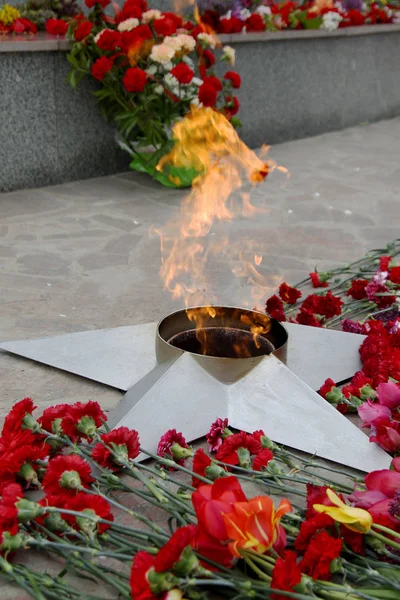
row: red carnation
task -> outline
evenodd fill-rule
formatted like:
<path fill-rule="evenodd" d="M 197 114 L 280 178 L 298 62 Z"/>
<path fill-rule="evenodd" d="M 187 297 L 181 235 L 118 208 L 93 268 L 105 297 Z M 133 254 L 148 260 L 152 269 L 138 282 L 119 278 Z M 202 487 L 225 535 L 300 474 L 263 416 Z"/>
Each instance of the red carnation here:
<path fill-rule="evenodd" d="M 318 392 L 322 397 L 326 399 L 326 395 L 330 392 L 333 387 L 337 387 L 335 383 L 332 379 L 328 378 L 329 379 L 326 379 L 324 383 L 318 391 Z"/>
<path fill-rule="evenodd" d="M 226 106 L 224 107 L 225 113 L 226 118 L 229 120 L 239 111 L 240 105 L 240 104 L 236 96 L 232 96 L 228 95 L 225 98 Z M 264 177 L 269 173 L 267 172 L 262 176 Z"/>
<path fill-rule="evenodd" d="M 287 320 L 286 317 L 285 313 L 281 310 L 274 310 L 276 311 L 271 311 L 270 316 L 272 318 L 276 319 L 277 321 L 284 322 Z"/>
<path fill-rule="evenodd" d="M 100 81 L 104 78 L 107 73 L 112 69 L 113 65 L 113 61 L 106 57 L 107 56 L 102 56 L 93 63 L 91 71 L 94 78 Z"/>
<path fill-rule="evenodd" d="M 11 31 L 18 34 L 24 33 L 28 33 L 37 34 L 37 26 L 33 22 L 26 18 L 19 17 L 12 23 L 11 27 Z"/>
<path fill-rule="evenodd" d="M 12 535 L 17 535 L 19 527 L 18 522 L 18 508 L 15 506 L 17 501 L 23 498 L 22 488 L 19 484 L 11 483 L 3 488 L 0 503 L 0 532 L 8 532 Z"/>
<path fill-rule="evenodd" d="M 64 36 L 66 33 L 68 29 L 68 23 L 61 19 L 57 19 L 51 18 L 46 21 L 45 28 L 48 33 L 54 35 Z"/>
<path fill-rule="evenodd" d="M 211 50 L 209 49 L 204 49 L 201 55 L 202 58 L 207 69 L 211 67 L 215 64 L 216 60 L 215 56 Z"/>
<path fill-rule="evenodd" d="M 330 580 L 331 576 L 330 569 L 331 562 L 339 557 L 342 549 L 342 540 L 333 538 L 325 531 L 321 531 L 314 536 L 307 547 L 302 561 L 300 565 L 302 572 L 310 576 L 314 579 L 323 580 Z"/>
<path fill-rule="evenodd" d="M 176 33 L 177 29 L 182 26 L 182 19 L 176 15 L 172 13 L 164 13 L 162 17 L 159 19 L 154 20 L 152 24 L 156 33 L 160 37 L 164 37 L 171 36 Z"/>
<path fill-rule="evenodd" d="M 221 91 L 223 88 L 223 86 L 220 79 L 218 77 L 214 76 L 209 76 L 205 78 L 204 77 L 203 84 L 208 84 L 213 86 L 217 91 Z"/>
<path fill-rule="evenodd" d="M 8 439 L 12 438 L 12 435 L 16 433 L 21 429 L 23 420 L 27 415 L 31 415 L 33 411 L 37 408 L 34 404 L 32 398 L 24 398 L 24 399 L 14 404 L 4 421 L 4 423 L 1 435 Z"/>
<path fill-rule="evenodd" d="M 388 271 L 389 270 L 389 266 L 392 259 L 392 257 L 390 256 L 381 256 L 379 260 L 379 271 L 384 272 Z"/>
<path fill-rule="evenodd" d="M 85 403 L 78 402 L 70 406 L 62 422 L 63 433 L 73 440 L 80 438 L 86 438 L 91 439 L 97 430 L 107 419 L 107 417 L 97 402 L 93 401 L 89 401 Z"/>
<path fill-rule="evenodd" d="M 66 509 L 89 514 L 95 513 L 95 516 L 108 521 L 113 521 L 115 516 L 111 513 L 110 504 L 103 497 L 96 495 L 90 495 L 84 492 L 79 492 L 77 495 L 67 501 L 65 505 Z M 100 534 L 109 529 L 111 525 L 104 523 L 97 523 L 86 518 L 83 513 L 82 517 L 80 517 L 69 515 L 65 515 L 65 519 L 73 526 L 86 532 L 93 530 Z"/>
<path fill-rule="evenodd" d="M 107 7 L 110 3 L 111 0 L 85 0 L 85 4 L 88 8 L 92 8 L 97 5 L 100 5 L 103 9 Z"/>
<path fill-rule="evenodd" d="M 299 533 L 295 540 L 294 546 L 296 550 L 303 551 L 307 548 L 312 538 L 321 530 L 329 529 L 335 532 L 335 523 L 331 517 L 325 514 L 317 514 L 317 515 L 304 521 L 301 523 Z"/>
<path fill-rule="evenodd" d="M 53 458 L 49 461 L 44 479 L 42 485 L 46 493 L 52 493 L 62 495 L 68 494 L 71 495 L 71 492 L 77 492 L 82 487 L 88 487 L 94 480 L 91 475 L 91 469 L 89 464 L 79 456 L 75 455 L 64 456 L 60 455 Z"/>
<path fill-rule="evenodd" d="M 137 67 L 128 68 L 124 75 L 122 81 L 125 88 L 128 92 L 132 93 L 136 92 L 139 93 L 143 91 L 146 85 L 147 81 L 147 75 L 145 71 Z"/>
<path fill-rule="evenodd" d="M 227 18 L 220 19 L 218 27 L 218 33 L 228 34 L 233 33 L 240 33 L 243 28 L 243 22 L 239 18 L 235 17 L 231 17 L 230 19 L 225 19 Z"/>
<path fill-rule="evenodd" d="M 297 562 L 297 556 L 295 552 L 288 550 L 285 553 L 283 558 L 277 558 L 272 574 L 271 588 L 282 591 L 293 592 L 295 591 L 295 586 L 301 582 L 302 574 Z M 287 596 L 276 594 L 271 595 L 272 600 L 287 600 Z"/>
<path fill-rule="evenodd" d="M 394 421 L 387 417 L 380 417 L 375 419 L 372 425 L 372 435 L 370 437 L 370 442 L 375 442 L 381 446 L 386 451 L 392 453 L 397 453 L 400 449 L 400 422 Z"/>
<path fill-rule="evenodd" d="M 118 48 L 122 48 L 123 43 L 122 42 L 122 36 L 119 31 L 108 29 L 104 29 L 101 33 L 96 42 L 97 46 L 104 51 L 108 51 L 113 52 Z"/>
<path fill-rule="evenodd" d="M 261 451 L 255 458 L 253 464 L 253 470 L 257 471 L 261 471 L 263 468 L 267 466 L 270 461 L 274 458 L 272 451 L 267 448 L 265 448 L 261 450 Z"/>
<path fill-rule="evenodd" d="M 137 431 L 128 429 L 127 427 L 120 427 L 105 434 L 100 435 L 101 439 L 106 445 L 114 449 L 114 454 L 101 443 L 96 444 L 91 453 L 92 458 L 100 465 L 115 471 L 121 468 L 121 464 L 118 460 L 125 461 L 136 458 L 139 454 L 140 448 L 138 433 Z"/>
<path fill-rule="evenodd" d="M 131 569 L 130 579 L 130 583 L 132 598 L 134 600 L 152 600 L 156 598 L 156 596 L 151 590 L 148 578 L 149 573 L 154 570 L 155 557 L 147 552 L 145 551 L 139 551 L 134 556 Z"/>
<path fill-rule="evenodd" d="M 154 567 L 156 572 L 161 572 L 170 571 L 180 559 L 183 552 L 187 546 L 191 546 L 195 538 L 196 532 L 196 526 L 192 524 L 180 528 L 176 530 L 168 541 L 158 552 L 154 561 Z"/>
<path fill-rule="evenodd" d="M 241 78 L 239 74 L 233 71 L 227 71 L 224 76 L 224 79 L 227 80 L 231 81 L 232 87 L 238 90 L 241 86 Z"/>
<path fill-rule="evenodd" d="M 389 278 L 391 282 L 396 284 L 400 284 L 400 266 L 394 266 L 390 271 L 390 273 Z"/>
<path fill-rule="evenodd" d="M 314 271 L 316 272 L 309 273 L 310 278 L 313 286 L 314 288 L 327 287 L 328 287 L 328 282 L 322 278 L 321 280 L 319 272 Z"/>
<path fill-rule="evenodd" d="M 359 10 L 355 9 L 349 9 L 346 14 L 345 21 L 350 25 L 356 26 L 360 26 L 364 24 L 365 22 L 365 17 L 363 13 Z"/>
<path fill-rule="evenodd" d="M 279 295 L 283 301 L 289 304 L 296 304 L 297 301 L 302 295 L 301 291 L 294 288 L 290 286 L 284 281 L 279 288 Z"/>
<path fill-rule="evenodd" d="M 193 70 L 189 66 L 183 62 L 181 62 L 171 69 L 171 74 L 177 79 L 179 83 L 184 84 L 189 84 L 192 80 L 195 74 Z"/>
<path fill-rule="evenodd" d="M 247 449 L 250 455 L 258 455 L 262 450 L 261 443 L 254 436 L 243 432 L 242 432 L 226 437 L 223 442 L 216 455 L 216 459 L 227 464 L 234 465 L 239 465 L 239 456 L 237 451 L 242 448 Z"/>
<path fill-rule="evenodd" d="M 356 300 L 361 300 L 367 297 L 365 289 L 369 282 L 368 280 L 360 279 L 354 279 L 351 284 L 351 287 L 347 290 L 346 295 L 351 297 Z"/>
<path fill-rule="evenodd" d="M 176 429 L 170 429 L 161 437 L 157 449 L 157 454 L 162 457 L 172 458 L 178 465 L 183 465 L 187 457 L 191 456 L 192 454 L 186 441 L 182 433 L 176 431 Z"/>
<path fill-rule="evenodd" d="M 209 451 L 213 452 L 217 451 L 222 444 L 225 430 L 228 428 L 228 420 L 226 417 L 225 419 L 217 418 L 215 422 L 213 422 L 208 433 L 206 435 L 206 439 L 209 445 Z"/>
<path fill-rule="evenodd" d="M 209 107 L 214 106 L 217 100 L 218 93 L 216 89 L 213 85 L 207 83 L 203 83 L 199 89 L 199 100 L 205 107 Z"/>
<path fill-rule="evenodd" d="M 272 295 L 266 302 L 266 312 L 270 314 L 273 311 L 279 310 L 283 311 L 284 309 L 284 305 L 282 301 L 277 295 Z"/>
<path fill-rule="evenodd" d="M 195 453 L 193 460 L 192 468 L 193 472 L 203 477 L 206 477 L 206 470 L 212 463 L 211 459 L 205 452 L 201 447 Z M 192 478 L 192 486 L 196 488 L 205 483 L 194 476 Z"/>
<path fill-rule="evenodd" d="M 329 290 L 325 296 L 319 296 L 318 308 L 316 309 L 317 314 L 323 315 L 328 319 L 341 314 L 341 308 L 344 304 L 340 297 L 334 296 Z"/>
<path fill-rule="evenodd" d="M 74 38 L 75 36 L 76 41 L 80 42 L 87 38 L 90 34 L 92 30 L 93 26 L 93 25 L 90 21 L 86 20 L 81 22 L 76 29 L 74 33 Z"/>
<path fill-rule="evenodd" d="M 308 310 L 306 310 L 302 308 L 299 312 L 296 319 L 297 323 L 304 325 L 316 327 L 322 327 L 322 324 L 320 322 L 313 313 Z"/>
<path fill-rule="evenodd" d="M 250 17 L 246 20 L 245 24 L 246 30 L 250 32 L 258 32 L 265 31 L 266 26 L 265 25 L 264 20 L 261 15 L 257 13 L 254 13 L 250 15 Z"/>
<path fill-rule="evenodd" d="M 51 406 L 44 410 L 42 416 L 38 420 L 38 422 L 44 430 L 50 433 L 57 434 L 63 433 L 62 426 L 62 420 L 65 416 L 70 408 L 70 405 L 66 404 L 59 404 L 55 406 Z"/>
<path fill-rule="evenodd" d="M 144 0 L 126 0 L 121 10 L 117 15 L 116 19 L 117 25 L 123 21 L 129 18 L 135 18 L 140 19 L 142 15 L 143 11 L 147 11 L 147 2 Z"/>

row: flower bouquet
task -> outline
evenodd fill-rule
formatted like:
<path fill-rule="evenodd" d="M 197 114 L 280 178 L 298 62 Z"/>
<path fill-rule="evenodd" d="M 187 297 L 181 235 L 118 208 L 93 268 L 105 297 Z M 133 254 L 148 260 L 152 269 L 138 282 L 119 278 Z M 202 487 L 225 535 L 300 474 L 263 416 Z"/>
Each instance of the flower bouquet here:
<path fill-rule="evenodd" d="M 214 74 L 217 40 L 204 26 L 192 23 L 173 13 L 163 13 L 157 10 L 148 10 L 146 0 L 127 0 L 121 9 L 115 6 L 115 13 L 112 17 L 104 12 L 109 0 L 96 3 L 91 0 L 86 0 L 86 5 L 92 9 L 87 18 L 82 15 L 73 19 L 70 28 L 70 35 L 75 41 L 68 59 L 71 66 L 69 81 L 74 88 L 83 77 L 89 75 L 99 83 L 98 89 L 94 92 L 100 108 L 105 117 L 116 125 L 121 146 L 132 155 L 131 168 L 149 174 L 164 185 L 175 187 L 191 186 L 193 179 L 200 174 L 190 165 L 184 168 L 164 161 L 162 169 L 158 166 L 162 157 L 170 152 L 175 142 L 172 133 L 173 125 L 190 113 L 192 106 L 210 107 L 222 113 L 234 126 L 239 123 L 235 116 L 239 109 L 239 103 L 232 89 L 240 87 L 240 75 L 230 70 L 221 78 Z M 228 47 L 221 49 L 220 60 L 232 65 L 234 61 L 234 50 Z"/>
<path fill-rule="evenodd" d="M 27 398 L 15 404 L 6 418 L 0 440 L 0 570 L 2 577 L 19 585 L 34 599 L 105 600 L 110 597 L 143 600 L 207 599 L 220 594 L 230 598 L 282 600 L 286 598 L 332 600 L 398 600 L 400 588 L 400 459 L 393 459 L 392 468 L 370 473 L 364 478 L 294 453 L 273 443 L 261 429 L 252 433 L 230 431 L 228 419 L 216 419 L 207 435 L 209 454 L 202 447 L 193 452 L 182 434 L 171 428 L 161 437 L 156 456 L 140 447 L 138 432 L 122 427 L 108 432 L 105 416 L 97 402 L 52 405 L 37 419 L 32 399 Z M 34 569 L 31 563 L 20 559 L 32 549 L 48 553 L 46 574 Z M 93 594 L 84 589 L 84 580 L 96 588 Z M 57 574 L 51 575 L 51 560 L 56 562 Z"/>

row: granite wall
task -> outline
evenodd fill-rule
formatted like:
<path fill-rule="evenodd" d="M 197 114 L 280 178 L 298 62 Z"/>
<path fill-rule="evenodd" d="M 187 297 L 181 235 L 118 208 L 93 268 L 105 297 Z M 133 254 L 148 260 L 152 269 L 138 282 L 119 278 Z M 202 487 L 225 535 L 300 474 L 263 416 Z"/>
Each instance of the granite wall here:
<path fill-rule="evenodd" d="M 239 134 L 252 147 L 306 137 L 363 123 L 400 115 L 400 62 L 397 57 L 400 44 L 400 26 L 376 26 L 384 28 L 372 34 L 346 32 L 335 35 L 318 32 L 295 32 L 278 34 L 238 36 L 223 41 L 234 46 L 237 52 L 237 68 L 244 82 L 238 94 L 241 104 L 240 116 L 243 124 Z M 118 172 L 128 167 L 128 157 L 116 146 L 114 130 L 99 114 L 92 92 L 94 85 L 83 81 L 75 93 L 65 82 L 69 68 L 64 50 L 56 50 L 58 41 L 39 41 L 21 44 L 25 51 L 14 51 L 5 41 L 0 46 L 0 191 L 39 186 Z M 66 47 L 66 42 L 60 42 L 60 47 Z"/>

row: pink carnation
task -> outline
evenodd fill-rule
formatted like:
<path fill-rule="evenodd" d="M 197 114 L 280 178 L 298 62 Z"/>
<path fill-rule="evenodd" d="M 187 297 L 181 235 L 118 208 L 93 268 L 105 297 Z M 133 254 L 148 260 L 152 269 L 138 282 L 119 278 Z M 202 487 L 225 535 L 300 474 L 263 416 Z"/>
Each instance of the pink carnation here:
<path fill-rule="evenodd" d="M 170 448 L 175 444 L 177 444 L 183 448 L 189 448 L 189 447 L 182 433 L 176 431 L 176 429 L 169 429 L 165 434 L 161 436 L 157 449 L 157 454 L 163 458 L 166 456 L 176 461 L 178 464 L 183 465 L 185 461 L 185 458 L 183 458 L 176 460 Z"/>
<path fill-rule="evenodd" d="M 225 430 L 228 426 L 228 418 L 223 419 L 219 418 L 214 422 L 213 422 L 208 433 L 206 435 L 206 439 L 209 445 L 209 452 L 215 452 L 219 449 L 222 444 L 223 440 L 223 434 Z"/>

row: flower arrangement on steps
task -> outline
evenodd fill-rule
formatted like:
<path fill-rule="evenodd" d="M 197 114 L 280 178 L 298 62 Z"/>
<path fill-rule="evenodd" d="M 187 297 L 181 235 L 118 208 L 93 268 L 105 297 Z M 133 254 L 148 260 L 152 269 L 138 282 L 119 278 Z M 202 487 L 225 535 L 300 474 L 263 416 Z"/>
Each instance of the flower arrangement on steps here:
<path fill-rule="evenodd" d="M 179 167 L 166 163 L 160 171 L 157 167 L 162 157 L 170 152 L 174 144 L 171 130 L 178 121 L 190 113 L 192 106 L 202 106 L 220 112 L 235 126 L 239 124 L 236 114 L 240 107 L 234 91 L 242 85 L 239 74 L 231 70 L 226 71 L 223 77 L 216 76 L 215 71 L 217 38 L 174 13 L 165 13 L 147 8 L 146 0 L 126 0 L 121 9 L 115 7 L 114 17 L 104 13 L 104 8 L 109 2 L 96 3 L 86 0 L 87 6 L 92 9 L 87 17 L 80 16 L 73 19 L 70 25 L 69 34 L 75 41 L 68 58 L 71 66 L 69 81 L 74 88 L 84 76 L 94 77 L 100 87 L 94 92 L 100 108 L 105 117 L 116 125 L 122 147 L 130 152 L 132 157 L 131 168 L 149 174 L 164 185 L 172 187 L 188 187 L 199 174 L 193 167 Z M 231 47 L 220 48 L 219 59 L 230 68 L 234 63 L 234 52 Z"/>
<path fill-rule="evenodd" d="M 209 454 L 202 447 L 193 452 L 182 434 L 171 428 L 161 437 L 156 456 L 140 447 L 139 432 L 123 427 L 108 432 L 106 416 L 97 402 L 51 405 L 37 418 L 33 401 L 27 397 L 14 405 L 6 418 L 0 439 L 0 577 L 18 585 L 35 600 L 105 600 L 109 598 L 133 600 L 205 600 L 222 594 L 228 598 L 322 600 L 398 600 L 400 587 L 400 458 L 393 459 L 391 468 L 373 472 L 361 477 L 309 458 L 302 458 L 272 442 L 262 429 L 250 433 L 230 431 L 228 420 L 220 418 L 213 423 L 208 434 Z M 35 569 L 28 551 L 46 552 L 49 568 L 54 560 L 57 575 Z M 153 463 L 136 461 L 142 451 Z M 249 484 L 256 489 L 257 496 L 248 497 Z M 85 590 L 84 581 L 90 583 L 90 592 Z"/>

